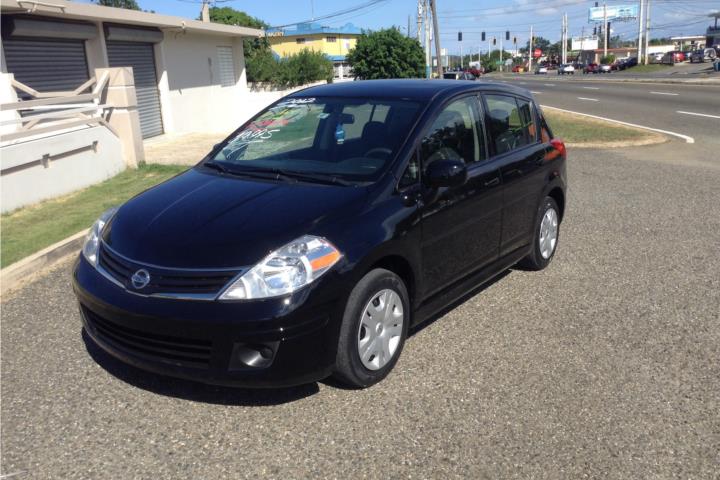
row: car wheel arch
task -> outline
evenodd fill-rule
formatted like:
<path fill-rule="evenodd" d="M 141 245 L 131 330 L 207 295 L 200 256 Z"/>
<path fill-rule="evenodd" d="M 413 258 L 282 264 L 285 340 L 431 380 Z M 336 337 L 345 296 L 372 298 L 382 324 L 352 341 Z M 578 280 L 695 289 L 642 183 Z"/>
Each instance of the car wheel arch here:
<path fill-rule="evenodd" d="M 550 197 L 557 203 L 559 210 L 558 214 L 560 222 L 562 222 L 564 216 L 565 208 L 565 195 L 560 187 L 556 186 L 550 190 L 546 195 Z"/>

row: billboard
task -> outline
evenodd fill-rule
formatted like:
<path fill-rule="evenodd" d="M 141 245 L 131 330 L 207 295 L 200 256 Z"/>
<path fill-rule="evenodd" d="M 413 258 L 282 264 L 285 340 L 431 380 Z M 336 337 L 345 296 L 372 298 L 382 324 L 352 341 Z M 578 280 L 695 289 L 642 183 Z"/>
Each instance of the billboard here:
<path fill-rule="evenodd" d="M 582 37 L 572 38 L 571 45 L 571 50 L 574 51 L 590 50 L 594 50 L 598 49 L 599 42 L 598 37 L 594 36 L 588 37 Z"/>
<path fill-rule="evenodd" d="M 614 21 L 633 20 L 638 18 L 638 5 L 609 5 L 605 7 L 591 7 L 589 10 L 589 23 L 596 23 L 604 21 L 604 8 L 607 12 L 607 21 Z"/>

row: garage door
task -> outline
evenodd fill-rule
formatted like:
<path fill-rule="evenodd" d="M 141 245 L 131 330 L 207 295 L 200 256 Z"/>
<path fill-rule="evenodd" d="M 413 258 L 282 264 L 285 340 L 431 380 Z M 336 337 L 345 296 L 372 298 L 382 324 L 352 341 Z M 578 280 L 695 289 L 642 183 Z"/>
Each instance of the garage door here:
<path fill-rule="evenodd" d="M 14 73 L 14 78 L 36 90 L 41 92 L 74 90 L 89 79 L 88 68 L 83 40 L 31 38 L 15 38 L 3 39 L 3 48 L 8 72 Z"/>
<path fill-rule="evenodd" d="M 108 62 L 110 67 L 118 67 L 129 66 L 133 68 L 141 129 L 143 138 L 149 138 L 163 133 L 160 102 L 156 72 L 153 44 L 149 43 L 107 41 Z"/>

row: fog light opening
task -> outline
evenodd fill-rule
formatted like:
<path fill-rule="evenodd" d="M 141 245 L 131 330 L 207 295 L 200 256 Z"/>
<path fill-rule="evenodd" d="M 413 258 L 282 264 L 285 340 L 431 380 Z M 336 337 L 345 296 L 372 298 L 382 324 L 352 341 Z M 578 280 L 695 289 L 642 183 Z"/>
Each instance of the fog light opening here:
<path fill-rule="evenodd" d="M 233 350 L 233 355 L 231 368 L 262 368 L 270 366 L 274 359 L 278 342 L 273 342 L 269 344 L 259 343 L 235 343 Z"/>

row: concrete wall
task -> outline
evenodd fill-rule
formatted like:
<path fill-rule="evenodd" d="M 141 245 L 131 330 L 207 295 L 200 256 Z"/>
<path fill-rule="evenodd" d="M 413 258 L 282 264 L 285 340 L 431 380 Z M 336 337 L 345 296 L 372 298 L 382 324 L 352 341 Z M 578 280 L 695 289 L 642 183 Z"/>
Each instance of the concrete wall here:
<path fill-rule="evenodd" d="M 1 212 L 5 213 L 26 205 L 63 195 L 84 187 L 97 183 L 113 176 L 125 168 L 120 140 L 104 126 L 96 126 L 2 147 L 2 174 L 0 178 Z"/>

